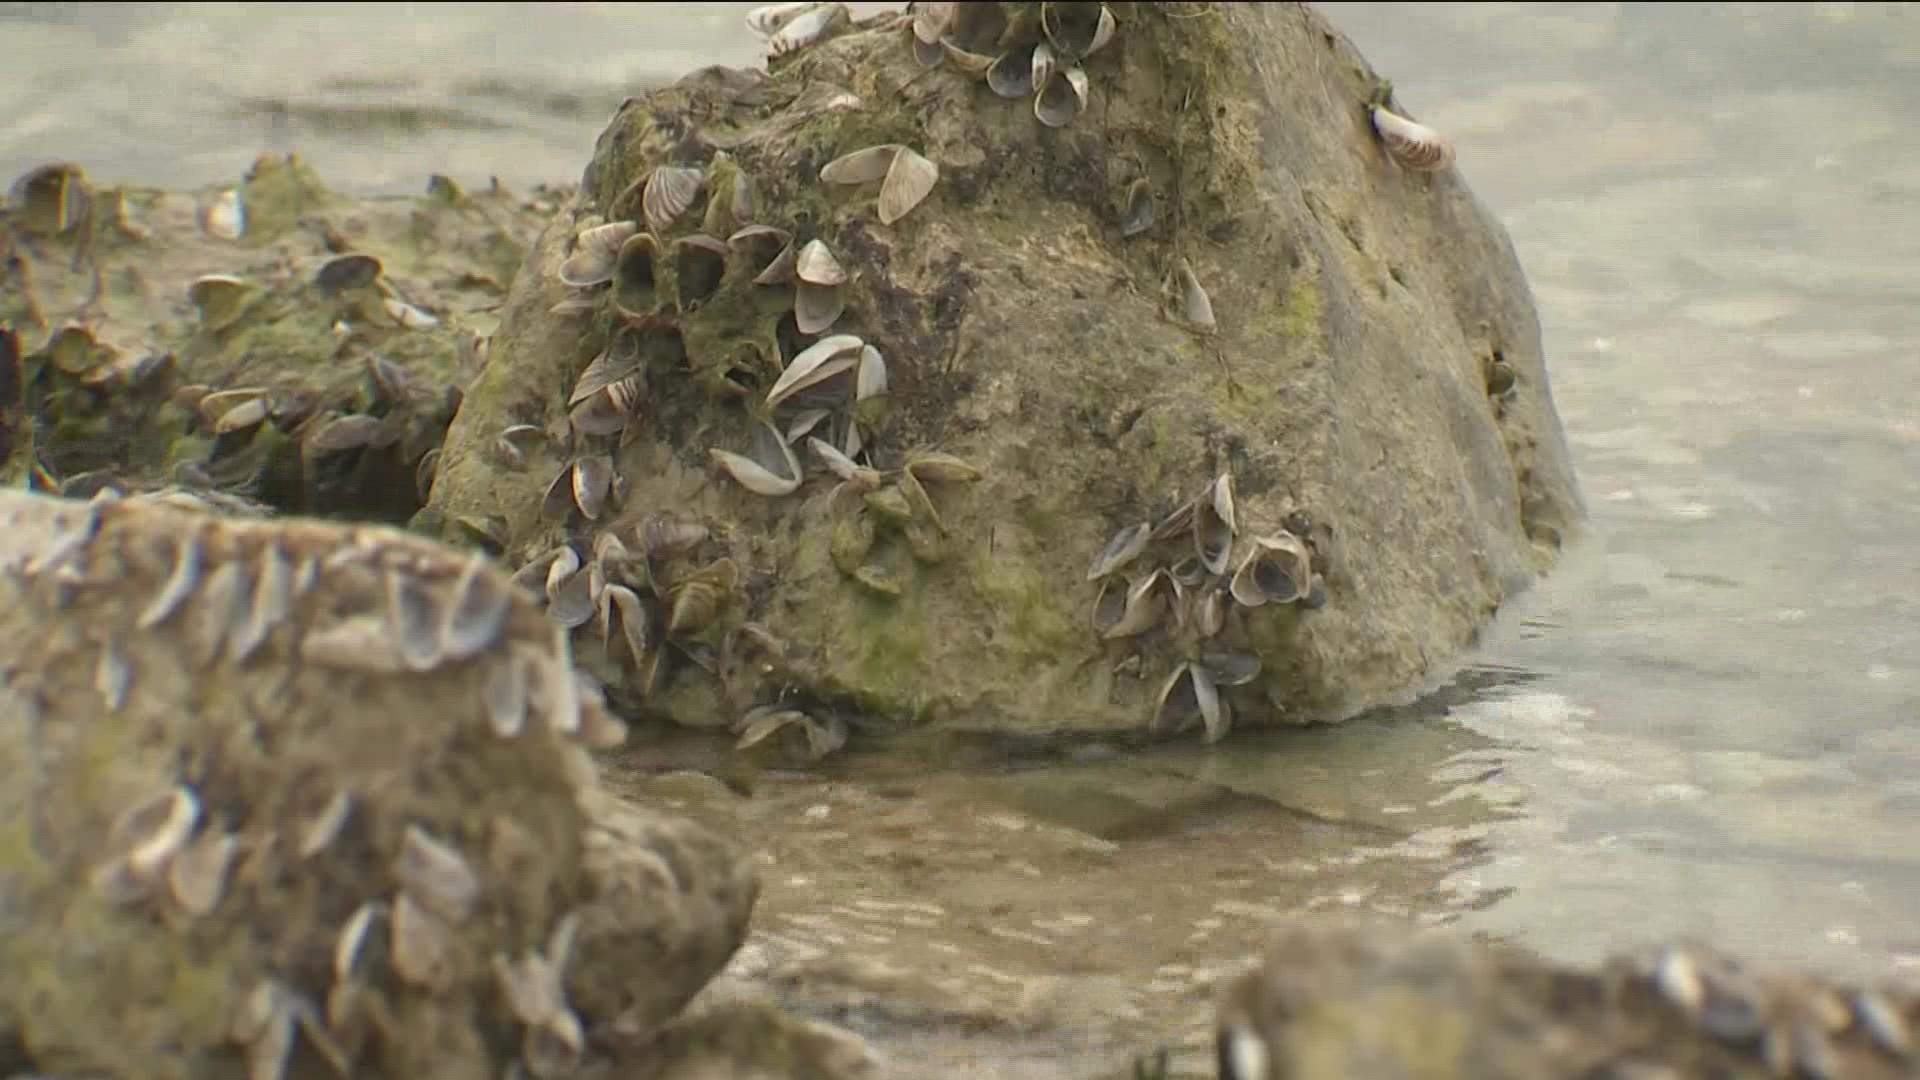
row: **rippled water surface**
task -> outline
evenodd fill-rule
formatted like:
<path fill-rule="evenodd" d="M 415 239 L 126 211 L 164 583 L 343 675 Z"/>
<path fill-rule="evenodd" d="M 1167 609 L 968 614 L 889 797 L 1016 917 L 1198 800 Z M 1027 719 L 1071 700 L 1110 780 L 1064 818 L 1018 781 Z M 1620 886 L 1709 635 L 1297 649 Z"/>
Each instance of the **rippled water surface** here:
<path fill-rule="evenodd" d="M 833 783 L 767 784 L 753 800 L 670 793 L 761 844 L 770 882 L 748 966 L 781 953 L 864 945 L 927 970 L 962 952 L 1023 988 L 983 1007 L 1031 1009 L 1039 972 L 1112 981 L 1116 1016 L 1141 989 L 1171 994 L 1238 960 L 1263 919 L 1304 908 L 1370 907 L 1507 935 L 1577 959 L 1657 937 L 1702 935 L 1749 953 L 1852 976 L 1920 978 L 1920 421 L 1920 6 L 1860 4 L 1324 4 L 1417 115 L 1456 137 L 1463 176 L 1509 227 L 1540 305 L 1554 385 L 1594 522 L 1554 579 L 1505 613 L 1461 677 L 1417 706 L 1336 729 L 1023 769 L 962 757 L 941 773 L 858 762 Z M 335 185 L 365 192 L 417 190 L 431 171 L 520 185 L 577 179 L 599 128 L 623 97 L 704 64 L 758 62 L 739 4 L 580 5 L 0 5 L 0 175 L 55 157 L 80 161 L 100 180 L 189 187 L 238 176 L 261 149 L 299 149 Z"/>

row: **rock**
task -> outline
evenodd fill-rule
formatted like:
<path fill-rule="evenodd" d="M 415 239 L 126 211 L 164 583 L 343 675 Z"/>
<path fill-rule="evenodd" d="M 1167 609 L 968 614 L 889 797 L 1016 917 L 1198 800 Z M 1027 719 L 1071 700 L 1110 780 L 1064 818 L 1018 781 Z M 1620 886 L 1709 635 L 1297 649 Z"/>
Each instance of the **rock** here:
<path fill-rule="evenodd" d="M 1219 1059 L 1221 1080 L 1335 1076 L 1363 1080 L 1412 1076 L 1476 1078 L 1635 1078 L 1808 1076 L 1862 1078 L 1914 1075 L 1912 1025 L 1920 1019 L 1920 995 L 1832 986 L 1806 976 L 1762 974 L 1708 949 L 1671 949 L 1643 958 L 1615 957 L 1596 971 L 1557 966 L 1517 947 L 1470 942 L 1447 934 L 1418 934 L 1401 925 L 1322 920 L 1299 923 L 1281 932 L 1259 968 L 1232 986 L 1220 1010 Z"/>
<path fill-rule="evenodd" d="M 225 517 L 150 497 L 84 502 L 8 490 L 0 493 L 0 784 L 7 826 L 0 871 L 1 1031 L 13 1029 L 37 1068 L 89 1075 L 176 1077 L 278 1076 L 274 1063 L 286 1050 L 370 1077 L 494 1077 L 524 1053 L 532 1069 L 583 1057 L 590 1036 L 661 1029 L 739 946 L 756 892 L 752 872 L 728 844 L 689 823 L 603 805 L 584 746 L 612 746 L 623 732 L 574 672 L 565 635 L 486 558 L 388 528 Z"/>
<path fill-rule="evenodd" d="M 785 734 L 821 753 L 844 728 L 925 724 L 1031 734 L 1177 730 L 1337 719 L 1416 682 L 1459 650 L 1514 591 L 1548 568 L 1581 511 L 1525 281 L 1503 230 L 1453 171 L 1413 171 L 1386 156 L 1367 119 L 1379 83 L 1342 36 L 1293 5 L 1110 5 L 1116 30 L 1076 68 L 1061 60 L 1035 101 L 997 97 L 978 71 L 1004 41 L 1025 48 L 1041 38 L 1040 4 L 965 5 L 939 68 L 919 67 L 907 16 L 825 26 L 821 40 L 781 51 L 768 75 L 712 67 L 626 104 L 601 136 L 579 193 L 545 229 L 513 286 L 491 354 L 451 428 L 422 527 L 453 537 L 459 520 L 498 515 L 517 563 L 569 541 L 585 562 L 610 532 L 631 552 L 646 513 L 681 515 L 708 537 L 678 559 L 602 566 L 604 580 L 629 586 L 657 632 L 688 574 L 728 564 L 701 629 L 653 637 L 637 650 L 580 648 L 622 711 L 764 735 L 774 720 L 748 711 L 780 698 Z M 1126 528 L 1161 533 L 1105 582 L 1088 579 L 1097 555 Z M 1065 58 L 1097 34 L 1099 7 L 1065 6 L 1053 31 Z M 619 481 L 591 488 L 589 513 L 565 497 L 574 460 L 611 463 Z M 513 424 L 545 431 L 519 471 L 501 466 L 501 434 Z M 884 361 L 884 393 L 859 391 L 863 343 Z M 790 276 L 775 255 L 785 239 L 815 283 L 754 285 Z M 1257 551 L 1269 552 L 1233 601 L 1229 579 Z"/>
<path fill-rule="evenodd" d="M 691 1015 L 666 1030 L 645 1052 L 645 1063 L 606 1074 L 606 1080 L 749 1080 L 862 1080 L 886 1075 L 882 1061 L 859 1038 L 827 1024 L 802 1020 L 762 1003 L 733 1003 Z"/>
<path fill-rule="evenodd" d="M 549 205 L 498 190 L 467 193 L 438 176 L 423 197 L 350 200 L 329 191 L 299 158 L 267 155 L 237 187 L 190 193 L 97 187 L 74 165 L 46 166 L 15 182 L 11 206 L 0 214 L 0 363 L 12 377 L 0 386 L 0 478 L 85 497 L 106 484 L 139 491 L 174 482 L 247 498 L 280 511 L 404 523 L 417 511 L 462 387 L 483 361 L 496 305 Z M 58 191 L 70 206 L 65 218 L 49 210 Z"/>

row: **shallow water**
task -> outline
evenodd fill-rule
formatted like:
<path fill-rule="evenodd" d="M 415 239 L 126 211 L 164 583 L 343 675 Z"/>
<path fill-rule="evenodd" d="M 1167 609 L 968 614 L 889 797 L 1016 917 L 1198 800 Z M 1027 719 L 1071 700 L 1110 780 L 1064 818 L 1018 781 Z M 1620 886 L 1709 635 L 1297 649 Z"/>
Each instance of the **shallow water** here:
<path fill-rule="evenodd" d="M 627 781 L 740 831 L 759 846 L 770 884 L 743 967 L 764 975 L 838 949 L 923 974 L 954 970 L 951 1009 L 1144 1019 L 1176 1038 L 1204 1020 L 1204 987 L 1247 955 L 1264 920 L 1299 909 L 1365 907 L 1509 936 L 1576 960 L 1657 938 L 1696 935 L 1752 955 L 1851 977 L 1920 979 L 1920 666 L 1920 139 L 1920 5 L 1357 4 L 1322 5 L 1421 117 L 1455 136 L 1466 181 L 1507 223 L 1540 305 L 1554 389 L 1593 517 L 1590 534 L 1548 583 L 1506 611 L 1460 678 L 1416 707 L 1326 730 L 1015 769 L 984 755 L 936 772 L 856 758 L 827 780 L 764 779 L 751 800 L 671 778 Z M 187 188 L 239 176 L 259 151 L 298 149 L 336 186 L 366 192 L 417 191 L 430 171 L 521 186 L 576 179 L 600 127 L 622 98 L 703 64 L 756 62 L 740 5 L 0 5 L 0 176 L 55 157 L 81 161 L 97 179 Z M 697 766 L 709 751 L 659 746 Z M 833 981 L 815 964 L 805 994 Z"/>

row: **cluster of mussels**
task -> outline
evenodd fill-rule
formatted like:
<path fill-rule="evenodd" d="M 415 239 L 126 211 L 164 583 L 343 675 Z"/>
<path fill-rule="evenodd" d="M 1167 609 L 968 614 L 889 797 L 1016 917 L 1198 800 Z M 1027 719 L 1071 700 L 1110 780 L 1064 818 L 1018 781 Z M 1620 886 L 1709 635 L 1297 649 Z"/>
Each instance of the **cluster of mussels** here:
<path fill-rule="evenodd" d="M 502 466 L 519 469 L 539 448 L 559 446 L 564 464 L 547 486 L 541 514 L 567 537 L 520 567 L 515 579 L 545 598 L 551 619 L 571 629 L 595 622 L 602 642 L 629 676 L 622 684 L 644 698 L 662 692 L 680 660 L 714 675 L 729 669 L 741 646 L 774 644 L 763 628 L 751 623 L 727 631 L 718 618 L 742 584 L 742 571 L 731 557 L 699 558 L 710 536 L 704 523 L 669 513 L 621 514 L 628 492 L 616 462 L 650 396 L 649 377 L 690 371 L 693 385 L 711 400 L 743 407 L 750 431 L 746 452 L 716 447 L 707 452 L 717 470 L 754 495 L 777 499 L 799 491 L 807 476 L 796 447 L 802 442 L 836 483 L 830 502 L 858 493 L 865 501 L 836 532 L 835 558 L 853 580 L 886 595 L 900 592 L 898 577 L 864 561 L 879 522 L 897 525 L 930 560 L 946 530 L 924 485 L 976 481 L 981 472 L 951 455 L 923 449 L 906 453 L 897 468 L 880 469 L 873 454 L 889 388 L 888 364 L 880 349 L 857 334 L 833 331 L 847 310 L 849 274 L 823 237 L 799 241 L 791 229 L 759 220 L 750 177 L 722 150 L 707 164 L 662 163 L 644 173 L 610 204 L 613 220 L 584 222 L 556 275 L 569 291 L 552 312 L 574 318 L 610 307 L 608 343 L 587 365 L 568 396 L 566 420 L 546 428 L 520 423 L 502 431 L 493 449 Z M 929 196 L 939 178 L 938 166 L 909 147 L 891 144 L 854 149 L 821 168 L 822 182 L 840 185 L 878 184 L 877 213 L 883 224 L 895 224 Z M 736 725 L 746 746 L 787 725 L 794 711 L 747 711 Z M 809 719 L 805 727 L 814 758 L 844 741 L 844 729 Z M 770 315 L 773 328 L 741 350 L 709 346 Z M 689 214 L 705 191 L 703 213 Z"/>
<path fill-rule="evenodd" d="M 186 381 L 176 353 L 158 348 L 134 349 L 109 340 L 89 321 L 71 321 L 54 328 L 38 349 L 22 350 L 16 329 L 0 329 L 7 406 L 25 405 L 27 416 L 7 425 L 2 460 L 24 433 L 32 444 L 30 479 L 36 489 L 83 497 L 123 482 L 123 473 L 148 461 L 167 461 L 173 483 L 299 512 L 372 511 L 373 515 L 403 521 L 432 485 L 441 442 L 462 397 L 459 386 L 429 387 L 373 348 L 396 332 L 436 329 L 440 321 L 405 298 L 373 254 L 340 251 L 320 259 L 306 277 L 276 288 L 232 274 L 205 274 L 191 281 L 186 296 L 196 316 L 197 343 L 211 348 L 253 314 L 275 319 L 290 306 L 319 307 L 330 314 L 336 355 L 363 354 L 367 380 L 352 391 L 323 390 L 304 384 L 215 387 Z M 95 193 L 77 165 L 55 164 L 36 169 L 16 181 L 8 196 L 8 221 L 28 237 L 72 242 L 77 263 L 91 259 L 101 221 L 130 243 L 146 239 L 147 230 L 130 220 L 122 192 Z M 246 214 L 238 189 L 225 189 L 199 211 L 201 226 L 212 236 L 235 241 L 245 234 Z M 459 364 L 468 371 L 484 362 L 486 340 L 469 332 L 459 339 Z M 359 506 L 368 491 L 392 491 L 400 479 L 417 497 L 396 498 L 392 507 Z M 45 322 L 30 310 L 23 322 Z"/>
<path fill-rule="evenodd" d="M 1038 27 L 1009 22 L 998 4 L 923 2 L 912 5 L 911 44 L 916 61 L 929 69 L 950 61 L 960 69 L 983 76 L 994 95 L 1009 99 L 1031 98 L 1034 115 L 1042 124 L 1059 129 L 1073 123 L 1087 108 L 1090 87 L 1081 62 L 1111 42 L 1117 25 L 1111 10 L 1102 2 L 1045 2 L 1038 6 Z"/>
<path fill-rule="evenodd" d="M 1226 626 L 1232 611 L 1290 604 L 1314 611 L 1326 604 L 1325 578 L 1315 571 L 1311 521 L 1300 511 L 1289 516 L 1285 527 L 1269 535 L 1255 536 L 1236 562 L 1232 553 L 1239 526 L 1231 474 L 1221 473 L 1203 494 L 1188 500 L 1158 522 L 1144 521 L 1123 527 L 1110 538 L 1088 568 L 1086 580 L 1099 583 L 1090 614 L 1093 631 L 1105 641 L 1133 640 L 1161 628 L 1192 629 L 1197 654 L 1176 664 L 1157 694 L 1148 727 L 1156 733 L 1184 731 L 1198 721 L 1208 742 L 1218 741 L 1230 730 L 1233 710 L 1221 691 L 1253 682 L 1262 670 L 1258 656 L 1206 648 Z M 1154 545 L 1162 545 L 1157 565 L 1143 573 L 1122 573 L 1140 563 Z"/>

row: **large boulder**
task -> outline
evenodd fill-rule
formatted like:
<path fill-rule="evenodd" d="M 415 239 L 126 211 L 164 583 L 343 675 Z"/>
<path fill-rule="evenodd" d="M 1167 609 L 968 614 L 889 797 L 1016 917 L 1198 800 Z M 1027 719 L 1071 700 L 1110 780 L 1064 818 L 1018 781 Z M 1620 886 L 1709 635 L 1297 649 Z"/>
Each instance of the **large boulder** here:
<path fill-rule="evenodd" d="M 1505 233 L 1454 171 L 1405 167 L 1385 153 L 1367 107 L 1384 89 L 1343 36 L 1297 5 L 945 4 L 852 25 L 833 6 L 777 29 L 770 75 L 712 67 L 624 105 L 600 138 L 578 195 L 548 226 L 516 281 L 486 364 L 452 425 L 422 526 L 457 535 L 456 520 L 503 515 L 516 561 L 554 557 L 631 592 L 638 632 L 603 661 L 614 702 L 692 724 L 806 731 L 814 748 L 834 746 L 845 718 L 1041 734 L 1165 729 L 1336 719 L 1413 683 L 1461 649 L 1511 594 L 1548 567 L 1580 509 L 1527 286 Z M 1152 532 L 1145 550 L 1102 575 L 1096 559 L 1126 529 Z M 668 522 L 705 541 L 649 559 Z M 1033 45 L 1050 42 L 1052 76 L 1033 92 Z M 1227 588 L 1252 557 L 1243 591 Z"/>

